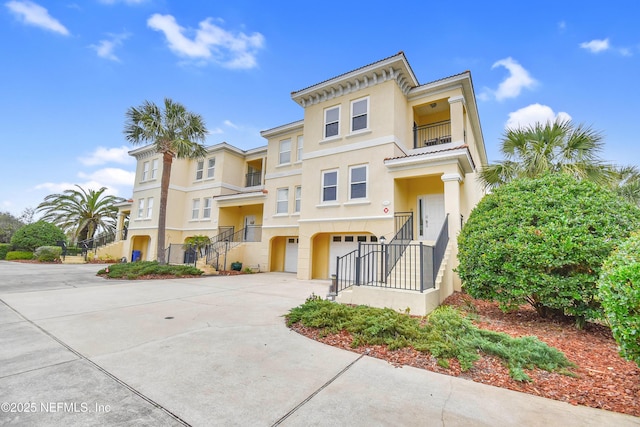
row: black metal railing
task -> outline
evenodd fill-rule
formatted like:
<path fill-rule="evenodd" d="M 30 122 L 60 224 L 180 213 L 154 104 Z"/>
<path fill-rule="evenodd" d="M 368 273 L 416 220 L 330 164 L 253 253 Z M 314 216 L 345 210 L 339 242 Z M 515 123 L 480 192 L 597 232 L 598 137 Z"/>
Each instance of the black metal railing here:
<path fill-rule="evenodd" d="M 82 254 L 86 258 L 88 250 L 94 250 L 101 247 L 105 246 L 116 241 L 122 240 L 126 240 L 127 236 L 127 229 L 124 229 L 117 232 L 113 231 L 107 231 L 100 233 L 94 237 L 82 240 L 77 242 L 77 247 L 81 249 Z"/>
<path fill-rule="evenodd" d="M 223 231 L 211 239 L 209 244 L 204 248 L 207 264 L 211 265 L 218 270 L 220 270 L 222 257 L 222 269 L 226 270 L 226 266 L 227 262 L 226 257 L 228 251 L 244 242 L 260 242 L 262 234 L 262 226 L 249 226 L 235 232 L 233 227 L 220 227 L 219 229 Z"/>
<path fill-rule="evenodd" d="M 251 172 L 246 174 L 246 187 L 260 186 L 261 184 L 262 171 L 258 171 L 256 172 Z"/>
<path fill-rule="evenodd" d="M 352 286 L 368 286 L 424 292 L 435 287 L 436 280 L 445 255 L 449 240 L 447 215 L 437 238 L 433 246 L 422 243 L 412 244 L 402 241 L 376 244 L 359 242 L 358 249 L 336 259 L 336 275 L 334 279 L 332 292 L 336 294 Z"/>
<path fill-rule="evenodd" d="M 452 141 L 451 134 L 451 121 L 448 120 L 421 126 L 414 125 L 413 131 L 414 141 L 414 148 L 419 148 L 421 147 L 438 145 L 451 142 Z"/>
<path fill-rule="evenodd" d="M 394 215 L 396 230 L 398 230 L 393 238 L 387 246 L 388 249 L 385 268 L 386 274 L 388 274 L 392 271 L 394 266 L 403 255 L 407 247 L 413 239 L 413 212 L 399 212 Z"/>

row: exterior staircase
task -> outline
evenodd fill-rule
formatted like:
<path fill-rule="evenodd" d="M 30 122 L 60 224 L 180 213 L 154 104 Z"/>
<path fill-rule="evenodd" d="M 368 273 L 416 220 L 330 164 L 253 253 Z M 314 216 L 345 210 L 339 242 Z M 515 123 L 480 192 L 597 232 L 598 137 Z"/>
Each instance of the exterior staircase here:
<path fill-rule="evenodd" d="M 63 264 L 85 264 L 86 262 L 84 255 L 66 255 L 62 261 Z"/>

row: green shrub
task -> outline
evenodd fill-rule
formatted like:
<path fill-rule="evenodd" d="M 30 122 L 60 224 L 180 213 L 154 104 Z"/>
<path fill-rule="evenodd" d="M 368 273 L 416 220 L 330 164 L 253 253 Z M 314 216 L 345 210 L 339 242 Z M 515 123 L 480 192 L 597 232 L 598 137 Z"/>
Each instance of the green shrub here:
<path fill-rule="evenodd" d="M 148 275 L 173 275 L 179 277 L 184 276 L 201 275 L 203 272 L 195 267 L 187 265 L 162 265 L 155 261 L 137 261 L 139 262 L 113 264 L 98 271 L 97 275 L 105 275 L 110 278 L 125 278 L 133 280 Z M 107 267 L 109 271 L 107 274 Z"/>
<path fill-rule="evenodd" d="M 5 243 L 0 243 L 0 260 L 4 260 L 6 257 L 7 253 L 11 250 L 12 246 L 11 244 Z"/>
<path fill-rule="evenodd" d="M 31 260 L 34 258 L 34 254 L 32 252 L 26 251 L 11 251 L 6 254 L 6 260 Z"/>
<path fill-rule="evenodd" d="M 41 246 L 36 249 L 34 253 L 34 257 L 40 262 L 53 262 L 60 261 L 62 252 L 62 248 L 58 246 Z"/>
<path fill-rule="evenodd" d="M 613 193 L 588 181 L 578 181 L 568 176 L 555 174 L 535 179 L 516 180 L 498 188 L 482 200 L 471 213 L 458 238 L 459 264 L 457 271 L 467 292 L 473 297 L 496 301 L 506 310 L 525 303 L 531 304 L 542 317 L 554 314 L 575 316 L 577 325 L 582 326 L 587 318 L 602 318 L 602 308 L 597 297 L 597 282 L 603 262 L 619 242 L 629 236 L 640 224 L 640 209 L 624 201 Z"/>
<path fill-rule="evenodd" d="M 307 327 L 321 328 L 321 334 L 334 333 L 346 330 L 354 337 L 351 346 L 356 347 L 363 345 L 385 345 L 391 350 L 410 346 L 419 351 L 432 354 L 441 366 L 448 367 L 450 359 L 457 359 L 460 363 L 461 369 L 467 371 L 480 357 L 478 352 L 494 355 L 502 359 L 509 368 L 511 377 L 519 381 L 531 381 L 523 370 L 537 368 L 549 371 L 557 371 L 566 375 L 573 375 L 566 369 L 576 365 L 566 359 L 562 352 L 545 344 L 534 337 L 513 338 L 506 334 L 479 329 L 459 311 L 451 307 L 441 306 L 429 315 L 425 323 L 419 318 L 409 316 L 390 309 L 382 309 L 365 306 L 348 306 L 312 297 L 302 305 L 292 309 L 285 317 L 288 327 L 298 322 Z"/>
<path fill-rule="evenodd" d="M 34 223 L 26 225 L 17 230 L 12 237 L 11 243 L 16 250 L 33 251 L 38 247 L 43 246 L 54 246 L 59 241 L 66 241 L 66 237 L 63 231 L 55 225 L 43 221 L 39 221 Z"/>
<path fill-rule="evenodd" d="M 640 233 L 635 233 L 620 245 L 620 246 L 604 263 L 599 282 L 599 295 L 607 318 L 610 324 L 613 335 L 620 348 L 620 354 L 625 358 L 634 362 L 640 366 Z"/>

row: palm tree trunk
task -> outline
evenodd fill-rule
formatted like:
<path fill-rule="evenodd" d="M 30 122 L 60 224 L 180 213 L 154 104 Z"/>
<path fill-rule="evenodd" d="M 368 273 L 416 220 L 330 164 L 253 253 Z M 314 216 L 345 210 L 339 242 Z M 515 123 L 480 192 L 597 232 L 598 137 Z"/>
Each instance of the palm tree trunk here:
<path fill-rule="evenodd" d="M 168 193 L 171 171 L 173 157 L 173 153 L 168 151 L 163 153 L 163 165 L 161 181 L 161 190 L 159 208 L 158 230 L 157 243 L 157 259 L 160 264 L 166 264 L 165 255 L 165 245 L 166 223 L 166 217 Z"/>

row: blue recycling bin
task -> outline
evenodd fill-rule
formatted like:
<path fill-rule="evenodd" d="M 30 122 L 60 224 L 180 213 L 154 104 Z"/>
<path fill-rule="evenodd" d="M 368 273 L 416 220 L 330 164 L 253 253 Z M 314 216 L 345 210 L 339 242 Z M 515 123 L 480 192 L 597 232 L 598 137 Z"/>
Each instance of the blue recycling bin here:
<path fill-rule="evenodd" d="M 141 251 L 139 250 L 133 250 L 132 253 L 132 262 L 139 261 L 141 260 Z"/>

